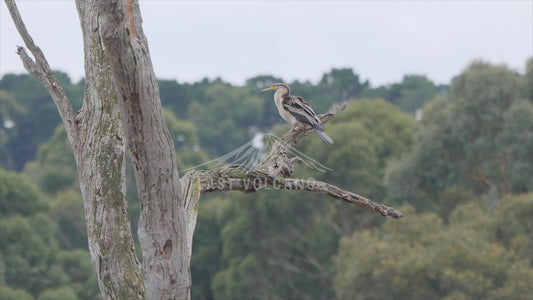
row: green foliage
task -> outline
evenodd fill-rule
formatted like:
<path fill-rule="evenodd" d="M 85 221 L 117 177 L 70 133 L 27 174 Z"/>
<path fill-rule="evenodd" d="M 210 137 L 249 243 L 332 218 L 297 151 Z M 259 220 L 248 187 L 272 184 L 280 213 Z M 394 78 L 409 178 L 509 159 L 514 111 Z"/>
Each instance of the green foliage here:
<path fill-rule="evenodd" d="M 37 214 L 28 218 L 19 216 L 0 219 L 0 243 L 1 263 L 3 270 L 5 283 L 11 287 L 27 291 L 36 296 L 43 297 L 47 295 L 64 295 L 68 298 L 58 296 L 54 299 L 71 299 L 70 294 L 77 297 L 72 299 L 97 299 L 99 294 L 96 278 L 93 271 L 90 257 L 87 250 L 77 250 L 69 252 L 59 250 L 57 239 L 55 235 L 57 224 L 45 214 Z"/>
<path fill-rule="evenodd" d="M 335 126 L 340 123 L 359 123 L 365 131 L 369 132 L 372 140 L 369 142 L 375 150 L 377 155 L 379 168 L 384 168 L 390 159 L 397 159 L 405 152 L 409 150 L 412 143 L 412 131 L 415 124 L 414 118 L 407 114 L 403 113 L 394 106 L 384 101 L 380 100 L 372 101 L 365 100 L 352 102 L 348 108 L 337 116 L 332 122 Z M 358 135 L 353 135 L 351 139 L 355 139 Z"/>
<path fill-rule="evenodd" d="M 352 101 L 345 111 L 338 114 L 332 121 L 326 125 L 326 131 L 336 143 L 332 146 L 325 146 L 319 138 L 312 136 L 301 148 L 301 152 L 332 170 L 324 172 L 306 169 L 303 165 L 295 176 L 304 177 L 310 177 L 331 183 L 373 199 L 384 199 L 386 195 L 386 188 L 384 184 L 385 171 L 390 161 L 398 160 L 409 150 L 412 143 L 412 133 L 415 122 L 414 118 L 402 112 L 393 105 L 382 100 L 370 101 L 365 100 L 361 101 Z M 333 223 L 337 223 L 343 234 L 351 235 L 354 228 L 374 225 L 378 221 L 378 217 L 361 210 L 355 210 L 347 209 L 348 204 L 340 203 L 334 203 L 329 213 Z M 323 200 L 323 196 L 316 196 L 311 197 Z"/>
<path fill-rule="evenodd" d="M 177 83 L 175 80 L 158 80 L 159 86 L 160 96 L 163 106 L 169 109 L 179 118 L 184 119 L 188 118 L 187 112 L 190 104 L 196 101 L 203 102 L 205 101 L 205 90 L 214 84 L 222 82 L 220 80 L 210 81 L 207 79 L 203 79 L 202 81 L 191 84 L 186 83 L 182 84 Z"/>
<path fill-rule="evenodd" d="M 3 119 L 8 118 L 12 121 L 14 125 L 9 131 L 9 137 L 5 143 L 5 151 L 7 155 L 2 157 L 1 162 L 11 169 L 18 170 L 22 169 L 26 161 L 34 159 L 38 146 L 43 142 L 47 141 L 61 121 L 54 103 L 51 97 L 45 89 L 39 82 L 28 75 L 18 75 L 8 74 L 3 76 L 0 82 L 0 90 L 9 93 L 16 103 L 15 106 L 11 100 L 6 112 L 5 110 L 0 111 Z M 81 100 L 83 97 L 83 92 L 84 82 L 72 85 L 69 78 L 63 73 L 55 73 L 76 108 L 81 107 Z M 2 97 L 2 102 L 6 102 L 6 97 Z"/>
<path fill-rule="evenodd" d="M 176 149 L 187 148 L 191 148 L 199 143 L 199 139 L 198 141 L 197 129 L 193 122 L 179 120 L 171 111 L 167 109 L 163 109 L 164 118 L 167 126 L 174 141 Z"/>
<path fill-rule="evenodd" d="M 413 113 L 418 109 L 422 108 L 425 103 L 431 100 L 438 94 L 446 91 L 449 87 L 441 85 L 439 87 L 426 77 L 422 75 L 405 75 L 401 83 L 396 83 L 388 86 L 384 86 L 365 91 L 364 96 L 372 98 L 383 98 L 392 103 L 404 111 Z"/>
<path fill-rule="evenodd" d="M 13 288 L 9 286 L 0 285 L 0 300 L 32 300 L 34 299 L 32 295 L 26 291 L 25 290 L 17 289 Z"/>
<path fill-rule="evenodd" d="M 95 299 L 93 300 L 101 299 L 97 281 L 94 271 L 89 252 L 81 249 L 77 249 L 72 251 L 62 251 L 58 253 L 57 260 L 63 271 L 69 278 L 69 282 L 68 287 L 76 294 L 79 299 L 88 300 Z"/>
<path fill-rule="evenodd" d="M 197 98 L 187 93 L 187 89 L 180 85 L 176 81 L 168 80 L 159 80 L 160 97 L 163 105 L 174 113 L 182 118 L 185 118 L 188 107 L 192 100 Z M 168 121 L 165 115 L 165 119 Z"/>
<path fill-rule="evenodd" d="M 64 273 L 58 271 L 54 262 L 54 255 L 57 250 L 57 245 L 55 240 L 52 235 L 54 223 L 44 215 L 36 215 L 35 217 L 29 218 L 18 217 L 2 218 L 0 221 L 0 232 L 2 232 L 0 239 L 0 250 L 2 253 L 5 266 L 5 280 L 7 284 L 13 287 L 20 288 L 30 291 L 35 295 L 41 290 L 59 283 L 64 283 L 66 279 Z"/>
<path fill-rule="evenodd" d="M 40 211 L 44 210 L 48 207 L 43 200 L 43 195 L 39 193 L 38 189 L 23 175 L 12 172 L 8 172 L 0 168 L 0 217 L 5 217 L 17 215 L 24 215 L 28 216 Z"/>
<path fill-rule="evenodd" d="M 369 196 L 377 196 L 382 189 L 378 164 L 379 164 L 377 155 L 372 138 L 373 134 L 365 129 L 359 122 L 345 122 L 333 124 L 327 127 L 327 131 L 331 138 L 337 142 L 334 149 L 329 149 L 323 145 L 321 141 L 315 138 L 309 143 L 308 147 L 311 151 L 302 151 L 307 154 L 332 170 L 324 174 L 316 174 L 319 179 L 327 179 L 332 183 L 342 186 L 348 189 L 356 190 Z"/>
<path fill-rule="evenodd" d="M 0 169 L 0 202 L 3 206 L 0 212 L 0 284 L 10 286 L 4 288 L 7 299 L 12 296 L 18 299 L 25 299 L 25 291 L 35 296 L 39 295 L 45 290 L 67 287 L 75 292 L 80 299 L 97 299 L 99 294 L 96 278 L 93 271 L 90 257 L 86 247 L 87 242 L 86 237 L 81 197 L 78 192 L 74 191 L 59 194 L 59 198 L 50 205 L 44 202 L 42 192 L 29 182 L 28 178 L 24 175 L 4 171 Z M 59 251 L 59 245 L 68 248 L 81 247 L 85 250 L 78 250 L 71 252 Z M 66 289 L 61 289 L 57 293 L 62 292 Z M 54 299 L 68 299 L 61 297 Z"/>
<path fill-rule="evenodd" d="M 177 119 L 171 111 L 167 109 L 163 109 L 164 116 L 166 124 L 174 141 L 176 149 L 179 153 L 178 158 L 178 166 L 180 171 L 203 163 L 209 160 L 208 156 L 204 151 L 200 150 L 198 132 L 196 125 L 190 121 L 184 121 Z"/>
<path fill-rule="evenodd" d="M 444 209 L 441 194 L 449 188 L 456 188 L 479 195 L 490 192 L 499 195 L 511 192 L 527 192 L 533 188 L 530 174 L 533 167 L 533 136 L 531 132 L 533 117 L 532 104 L 523 100 L 520 96 L 520 75 L 504 66 L 495 66 L 481 62 L 475 62 L 452 82 L 449 95 L 442 96 L 427 105 L 424 110 L 422 119 L 417 128 L 414 151 L 401 162 L 390 168 L 388 176 L 389 196 L 394 203 L 402 203 L 408 200 L 419 209 L 450 211 L 449 207 Z"/>
<path fill-rule="evenodd" d="M 248 90 L 250 94 L 258 97 L 262 99 L 263 107 L 263 115 L 255 120 L 253 126 L 258 126 L 264 129 L 271 128 L 275 124 L 281 121 L 281 118 L 277 112 L 277 109 L 274 102 L 272 93 L 260 92 L 263 89 L 269 87 L 274 83 L 283 82 L 282 79 L 267 75 L 263 75 L 261 76 L 257 76 L 247 80 L 245 86 Z"/>
<path fill-rule="evenodd" d="M 531 161 L 533 157 L 533 102 L 521 101 L 515 101 L 505 113 L 503 117 L 504 121 L 501 132 L 496 138 L 498 149 L 503 160 L 502 165 L 503 171 L 502 178 L 504 191 L 516 193 L 533 191 L 533 164 Z"/>
<path fill-rule="evenodd" d="M 328 74 L 324 74 L 317 87 L 320 89 L 324 89 L 327 94 L 331 97 L 329 101 L 338 102 L 345 102 L 351 99 L 358 98 L 360 97 L 364 90 L 369 88 L 369 81 L 361 82 L 358 74 L 354 73 L 351 68 L 335 69 L 334 67 Z"/>
<path fill-rule="evenodd" d="M 394 85 L 391 89 L 391 93 L 395 97 L 389 101 L 395 104 L 403 110 L 409 112 L 415 112 L 415 110 L 421 108 L 427 102 L 435 97 L 439 92 L 440 88 L 424 76 L 416 75 L 404 76 L 402 83 L 399 85 Z"/>
<path fill-rule="evenodd" d="M 225 267 L 214 276 L 211 287 L 215 299 L 262 299 L 285 298 L 294 299 L 317 298 L 332 298 L 331 272 L 329 267 L 331 258 L 335 252 L 338 236 L 320 213 L 323 202 L 310 199 L 301 194 L 296 194 L 285 191 L 272 190 L 253 195 L 233 194 L 225 215 L 221 232 L 222 246 L 222 258 Z"/>
<path fill-rule="evenodd" d="M 533 57 L 531 57 L 526 63 L 526 74 L 525 72 L 524 80 L 522 84 L 524 89 L 524 94 L 527 99 L 531 102 L 533 102 Z"/>
<path fill-rule="evenodd" d="M 64 287 L 65 288 L 52 289 L 48 289 L 41 293 L 37 299 L 40 300 L 55 300 L 59 299 L 66 300 L 79 300 L 79 299 L 72 289 Z"/>
<path fill-rule="evenodd" d="M 14 155 L 8 147 L 10 141 L 16 138 L 17 131 L 12 129 L 15 125 L 14 120 L 18 119 L 26 112 L 25 108 L 16 101 L 14 95 L 4 90 L 0 89 L 0 161 L 6 169 L 13 169 L 16 163 Z"/>
<path fill-rule="evenodd" d="M 51 217 L 57 224 L 56 236 L 57 236 L 62 249 L 74 249 L 78 248 L 87 249 L 88 245 L 87 236 L 87 230 L 85 224 L 85 219 L 82 198 L 80 192 L 74 189 L 70 189 L 57 195 L 55 200 L 51 208 Z"/>
<path fill-rule="evenodd" d="M 329 73 L 325 73 L 317 85 L 313 85 L 309 82 L 299 83 L 301 82 L 296 81 L 290 84 L 292 90 L 292 94 L 302 96 L 314 109 L 317 114 L 326 112 L 334 103 L 339 103 L 346 102 L 352 99 L 359 98 L 369 87 L 369 81 L 361 82 L 358 74 L 356 74 L 351 68 L 337 69 L 333 68 Z M 270 97 L 270 101 L 272 101 L 272 97 Z"/>
<path fill-rule="evenodd" d="M 270 75 L 260 75 L 246 80 L 246 86 L 251 90 L 253 90 L 258 91 L 266 88 L 271 86 L 275 83 L 283 82 L 284 81 L 280 78 L 275 77 Z"/>
<path fill-rule="evenodd" d="M 269 287 L 267 282 L 264 279 L 259 281 L 254 279 L 260 277 L 264 274 L 269 274 L 263 272 L 264 268 L 259 259 L 255 255 L 251 254 L 239 260 L 232 260 L 228 269 L 218 273 L 215 277 L 212 284 L 216 295 L 216 299 L 267 299 L 273 296 L 271 287 Z"/>
<path fill-rule="evenodd" d="M 27 164 L 24 172 L 46 192 L 52 194 L 56 194 L 69 188 L 77 185 L 77 172 L 74 157 L 66 133 L 64 125 L 59 125 L 50 140 L 40 146 L 38 152 L 37 159 Z"/>
<path fill-rule="evenodd" d="M 193 252 L 191 264 L 192 281 L 194 282 L 191 294 L 193 299 L 213 299 L 213 292 L 211 288 L 212 280 L 216 273 L 225 267 L 221 258 L 222 252 L 222 248 L 221 229 L 224 222 L 223 218 L 227 207 L 230 203 L 225 199 L 215 198 L 213 199 L 202 199 L 199 206 L 197 224 L 195 231 L 193 243 Z"/>
<path fill-rule="evenodd" d="M 250 126 L 253 126 L 257 117 L 263 114 L 263 104 L 261 99 L 255 96 L 249 94 L 247 89 L 241 88 L 233 88 L 227 84 L 217 83 L 207 89 L 205 93 L 205 100 L 192 103 L 189 107 L 188 114 L 190 118 L 197 126 L 201 145 L 217 155 L 221 155 L 229 152 L 247 142 L 252 136 L 253 132 L 250 131 Z"/>
<path fill-rule="evenodd" d="M 331 123 L 326 125 L 326 130 L 336 143 L 334 147 L 325 147 L 318 138 L 311 137 L 309 142 L 305 143 L 302 148 L 302 152 L 333 170 L 322 174 L 318 173 L 312 174 L 319 178 L 324 179 L 347 188 L 360 191 L 370 197 L 383 198 L 383 191 L 382 181 L 387 163 L 391 160 L 400 158 L 402 154 L 409 150 L 412 140 L 412 131 L 414 124 L 414 118 L 401 112 L 395 107 L 382 100 L 374 101 L 352 101 L 347 109 L 339 114 Z"/>
<path fill-rule="evenodd" d="M 533 193 L 510 197 L 505 197 L 501 202 L 498 207 L 497 213 L 494 217 L 494 222 L 490 225 L 496 240 L 504 245 L 509 249 L 513 249 L 520 258 L 528 261 L 533 265 L 533 254 L 531 250 L 533 246 L 533 221 L 531 218 L 533 211 Z"/>
<path fill-rule="evenodd" d="M 501 194 L 529 193 L 533 188 L 533 58 L 527 62 L 525 75 L 506 68 L 476 61 L 454 79 L 451 86 L 438 86 L 424 76 L 406 75 L 401 82 L 373 88 L 351 69 L 334 69 L 324 74 L 318 84 L 297 81 L 290 83 L 293 93 L 304 97 L 318 113 L 326 112 L 333 103 L 364 97 L 374 100 L 354 101 L 325 126 L 335 145 L 326 145 L 313 135 L 297 147 L 304 160 L 312 160 L 332 170 L 323 172 L 303 164 L 293 176 L 327 181 L 381 202 L 392 204 L 408 203 L 415 208 L 405 208 L 407 218 L 387 222 L 370 212 L 311 193 L 270 190 L 253 194 L 223 193 L 210 197 L 202 196 L 194 239 L 192 261 L 193 299 L 469 299 L 524 299 L 531 295 L 533 226 L 530 221 L 533 205 L 531 194 L 499 198 Z M 25 170 L 20 174 L 0 170 L 0 299 L 100 299 L 98 287 L 88 251 L 82 203 L 73 156 L 53 102 L 41 86 L 27 75 L 6 75 L 0 81 L 0 164 L 8 170 Z M 235 149 L 248 141 L 258 131 L 269 131 L 278 123 L 274 132 L 279 136 L 290 128 L 279 116 L 270 93 L 260 93 L 261 89 L 284 80 L 266 75 L 250 78 L 243 87 L 232 86 L 219 79 L 190 84 L 167 80 L 159 80 L 165 120 L 175 143 L 180 172 L 220 155 Z M 128 172 L 127 186 L 132 228 L 135 234 L 140 207 L 132 171 Z M 65 74 L 56 73 L 77 108 L 82 106 L 84 80 L 73 85 Z M 424 105 L 423 118 L 418 124 L 409 113 Z"/>
<path fill-rule="evenodd" d="M 465 205 L 457 208 L 452 214 L 452 223 L 448 225 L 443 224 L 438 216 L 432 213 L 417 215 L 409 214 L 409 218 L 398 221 L 389 221 L 380 229 L 356 232 L 352 238 L 342 239 L 335 265 L 337 272 L 335 279 L 335 288 L 338 299 L 527 299 L 533 284 L 525 278 L 533 272 L 533 268 L 517 253 L 529 251 L 531 245 L 522 244 L 506 245 L 499 243 L 494 237 L 492 224 L 499 224 L 492 220 L 492 216 L 475 205 Z M 525 205 L 531 213 L 532 194 L 527 199 L 511 198 L 505 199 L 503 207 L 495 208 L 496 220 L 505 218 L 509 211 Z M 522 225 L 521 221 L 528 223 L 523 217 L 519 217 L 514 228 L 519 231 L 514 235 L 529 239 L 526 233 L 528 225 Z"/>

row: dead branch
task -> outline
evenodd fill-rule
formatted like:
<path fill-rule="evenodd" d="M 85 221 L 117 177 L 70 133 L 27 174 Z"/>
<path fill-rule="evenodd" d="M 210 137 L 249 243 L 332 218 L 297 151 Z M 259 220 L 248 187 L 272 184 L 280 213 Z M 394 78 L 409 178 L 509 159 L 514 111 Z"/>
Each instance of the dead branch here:
<path fill-rule="evenodd" d="M 13 0 L 5 0 L 6 5 L 10 13 L 16 27 L 26 46 L 35 58 L 35 62 L 32 60 L 23 47 L 17 46 L 17 53 L 20 57 L 26 70 L 46 88 L 52 97 L 57 107 L 63 122 L 65 124 L 68 137 L 72 145 L 77 144 L 77 126 L 75 120 L 75 115 L 74 110 L 64 90 L 49 65 L 42 51 L 34 42 L 27 30 L 23 22 L 17 7 Z"/>
<path fill-rule="evenodd" d="M 184 186 L 192 186 L 192 182 L 196 182 L 197 197 L 185 197 L 192 206 L 196 207 L 199 194 L 204 193 L 223 191 L 239 191 L 247 193 L 255 192 L 269 188 L 284 190 L 306 191 L 325 194 L 334 199 L 366 208 L 385 216 L 395 218 L 403 218 L 404 214 L 391 207 L 377 203 L 358 194 L 344 190 L 332 184 L 312 179 L 297 179 L 289 178 L 293 171 L 295 158 L 289 158 L 287 154 L 288 150 L 310 134 L 311 129 L 299 131 L 290 131 L 274 143 L 270 151 L 259 165 L 253 169 L 240 165 L 228 166 L 211 170 L 193 171 L 189 172 L 181 179 L 189 183 Z M 333 108 L 327 113 L 319 116 L 324 123 L 330 120 L 348 104 L 342 104 Z M 277 175 L 281 174 L 283 178 Z"/>
<path fill-rule="evenodd" d="M 239 191 L 247 193 L 251 193 L 270 188 L 278 190 L 285 190 L 306 191 L 325 194 L 334 199 L 359 206 L 381 214 L 381 215 L 396 218 L 404 217 L 404 214 L 391 207 L 374 202 L 373 201 L 355 193 L 343 190 L 336 186 L 325 182 L 312 179 L 300 179 L 273 177 L 267 174 L 257 170 L 238 165 L 228 167 L 207 171 L 196 171 L 190 174 L 199 180 L 201 193 L 205 193 L 223 191 Z"/>

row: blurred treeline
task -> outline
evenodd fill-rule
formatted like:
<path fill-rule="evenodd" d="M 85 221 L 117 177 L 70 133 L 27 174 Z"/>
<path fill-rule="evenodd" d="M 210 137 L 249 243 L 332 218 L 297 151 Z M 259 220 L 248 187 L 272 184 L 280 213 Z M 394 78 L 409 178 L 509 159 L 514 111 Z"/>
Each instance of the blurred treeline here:
<path fill-rule="evenodd" d="M 401 82 L 375 88 L 350 69 L 333 69 L 316 84 L 298 81 L 290 83 L 294 94 L 303 96 L 320 114 L 336 103 L 350 101 L 350 106 L 325 127 L 335 142 L 331 147 L 312 135 L 297 149 L 332 170 L 324 172 L 302 165 L 294 176 L 323 180 L 403 210 L 408 216 L 399 220 L 387 220 L 369 211 L 332 200 L 326 196 L 300 192 L 269 190 L 253 194 L 221 193 L 202 196 L 192 257 L 193 299 L 531 299 L 533 292 L 533 59 L 526 62 L 526 74 L 521 74 L 505 66 L 476 61 L 470 64 L 447 85 L 437 85 L 424 76 L 406 75 Z M 73 156 L 53 101 L 42 86 L 29 76 L 10 74 L 0 79 L 0 299 L 100 299 L 88 249 L 83 208 Z M 248 80 L 244 86 L 233 86 L 219 79 L 183 84 L 167 80 L 159 81 L 166 122 L 175 140 L 180 170 L 197 165 L 236 149 L 251 140 L 258 131 L 282 134 L 290 128 L 278 115 L 270 93 L 260 93 L 261 89 L 283 79 L 259 75 Z M 62 72 L 58 76 L 76 109 L 81 109 L 85 81 L 74 83 Z M 135 233 L 139 209 L 133 175 L 129 176 L 128 188 L 132 225 Z"/>

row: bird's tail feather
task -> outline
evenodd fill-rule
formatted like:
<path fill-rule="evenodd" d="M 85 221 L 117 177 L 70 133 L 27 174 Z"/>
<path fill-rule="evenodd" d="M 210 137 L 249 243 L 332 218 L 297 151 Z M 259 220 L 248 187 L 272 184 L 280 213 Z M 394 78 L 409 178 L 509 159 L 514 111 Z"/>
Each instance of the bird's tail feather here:
<path fill-rule="evenodd" d="M 318 129 L 314 128 L 315 133 L 320 137 L 322 141 L 329 144 L 333 144 L 334 143 L 333 141 L 325 132 Z"/>

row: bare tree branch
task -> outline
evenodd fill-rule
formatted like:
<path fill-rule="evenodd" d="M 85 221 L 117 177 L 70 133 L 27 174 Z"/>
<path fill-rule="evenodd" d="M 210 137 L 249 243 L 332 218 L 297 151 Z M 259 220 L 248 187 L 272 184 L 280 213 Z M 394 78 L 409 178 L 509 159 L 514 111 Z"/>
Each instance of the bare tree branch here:
<path fill-rule="evenodd" d="M 65 124 L 68 137 L 72 145 L 76 145 L 78 137 L 77 126 L 75 120 L 75 114 L 72 106 L 64 90 L 49 65 L 42 51 L 34 42 L 27 30 L 23 22 L 17 7 L 13 0 L 5 0 L 6 5 L 10 13 L 16 27 L 26 46 L 35 58 L 35 63 L 27 54 L 23 47 L 19 46 L 17 50 L 25 68 L 31 75 L 44 85 L 52 97 L 57 107 L 63 122 Z"/>
<path fill-rule="evenodd" d="M 220 191 L 239 191 L 247 193 L 256 192 L 260 190 L 271 188 L 283 190 L 290 190 L 307 191 L 325 194 L 334 199 L 362 207 L 392 218 L 402 218 L 404 214 L 391 207 L 377 203 L 358 194 L 344 190 L 332 184 L 312 179 L 295 179 L 289 178 L 294 170 L 294 163 L 299 158 L 289 158 L 287 154 L 288 150 L 310 134 L 311 129 L 296 131 L 289 131 L 280 139 L 276 141 L 259 166 L 253 169 L 240 165 L 235 165 L 204 171 L 190 171 L 182 178 L 183 186 L 187 186 L 186 191 L 198 191 L 194 193 L 186 192 L 184 198 L 187 204 L 195 210 L 198 204 L 199 194 Z M 345 103 L 334 107 L 318 117 L 325 123 L 334 118 L 337 113 L 345 109 L 348 104 Z M 279 177 L 280 173 L 284 178 Z"/>
<path fill-rule="evenodd" d="M 300 179 L 273 177 L 263 172 L 238 165 L 235 165 L 219 169 L 207 171 L 196 171 L 195 176 L 200 182 L 201 193 L 205 193 L 221 191 L 239 191 L 249 193 L 271 188 L 278 190 L 285 190 L 306 191 L 325 194 L 334 199 L 359 206 L 373 211 L 379 213 L 383 216 L 397 218 L 402 218 L 404 214 L 391 207 L 374 202 L 373 201 L 355 193 L 343 190 L 335 185 L 313 179 Z"/>
<path fill-rule="evenodd" d="M 400 218 L 404 216 L 404 214 L 391 207 L 374 202 L 373 201 L 355 193 L 343 190 L 336 186 L 320 181 L 300 179 L 292 179 L 283 179 L 283 188 L 291 190 L 306 190 L 306 191 L 322 193 L 327 195 L 334 199 L 356 205 L 373 211 L 379 213 L 383 216 L 396 218 Z"/>

